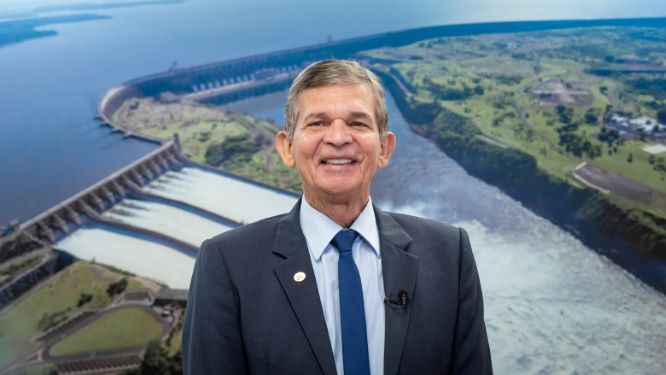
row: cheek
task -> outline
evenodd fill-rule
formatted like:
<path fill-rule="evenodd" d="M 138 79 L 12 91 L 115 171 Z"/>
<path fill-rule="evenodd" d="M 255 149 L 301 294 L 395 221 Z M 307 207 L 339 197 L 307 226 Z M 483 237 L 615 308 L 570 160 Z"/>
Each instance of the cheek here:
<path fill-rule="evenodd" d="M 297 146 L 293 148 L 294 154 L 297 159 L 304 161 L 313 160 L 315 156 L 316 152 L 316 144 L 310 140 L 306 139 L 301 140 Z"/>

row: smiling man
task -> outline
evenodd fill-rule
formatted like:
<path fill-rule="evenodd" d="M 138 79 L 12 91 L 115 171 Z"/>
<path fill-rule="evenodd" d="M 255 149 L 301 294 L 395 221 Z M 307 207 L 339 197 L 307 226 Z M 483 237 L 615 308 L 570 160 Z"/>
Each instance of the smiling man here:
<path fill-rule="evenodd" d="M 389 129 L 383 88 L 375 75 L 355 61 L 329 60 L 312 64 L 299 74 L 290 88 L 285 115 L 285 129 L 277 134 L 275 146 L 285 164 L 297 169 L 302 182 L 303 197 L 289 213 L 238 228 L 204 241 L 198 256 L 190 288 L 183 332 L 183 366 L 185 374 L 426 374 L 492 374 L 492 368 L 484 320 L 481 287 L 469 241 L 465 230 L 430 220 L 382 211 L 371 203 L 370 186 L 376 170 L 387 165 L 396 144 L 396 137 Z"/>

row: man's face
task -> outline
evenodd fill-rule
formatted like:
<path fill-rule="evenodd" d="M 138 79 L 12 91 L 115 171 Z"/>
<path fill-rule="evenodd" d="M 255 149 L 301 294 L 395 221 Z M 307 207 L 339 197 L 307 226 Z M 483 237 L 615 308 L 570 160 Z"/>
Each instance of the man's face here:
<path fill-rule="evenodd" d="M 365 84 L 339 84 L 304 90 L 297 99 L 298 113 L 293 139 L 289 139 L 285 132 L 280 132 L 276 140 L 276 146 L 283 160 L 288 166 L 297 168 L 302 182 L 305 196 L 312 200 L 341 203 L 367 199 L 371 181 L 377 168 L 386 166 L 395 145 L 395 135 L 389 132 L 380 139 L 379 131 L 375 115 L 375 103 L 371 91 Z"/>

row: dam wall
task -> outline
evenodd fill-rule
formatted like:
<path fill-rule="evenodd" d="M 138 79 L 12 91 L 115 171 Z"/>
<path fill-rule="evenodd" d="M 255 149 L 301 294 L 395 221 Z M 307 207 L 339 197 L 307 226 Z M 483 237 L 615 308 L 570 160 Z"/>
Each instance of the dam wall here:
<path fill-rule="evenodd" d="M 131 192 L 137 192 L 145 185 L 163 173 L 169 170 L 179 169 L 186 162 L 180 152 L 180 147 L 177 140 L 165 143 L 157 149 L 127 166 L 117 171 L 84 190 L 68 198 L 33 218 L 21 224 L 19 228 L 41 241 L 47 243 L 52 244 L 82 225 L 83 217 L 98 219 L 101 213 L 121 200 Z"/>
<path fill-rule="evenodd" d="M 360 37 L 238 58 L 186 68 L 178 68 L 159 73 L 137 78 L 109 90 L 99 104 L 99 113 L 104 122 L 113 126 L 112 116 L 125 100 L 134 97 L 150 97 L 165 102 L 189 98 L 211 104 L 221 104 L 251 96 L 263 94 L 287 88 L 297 73 L 308 64 L 317 60 L 333 58 L 350 58 L 360 51 L 384 47 L 395 47 L 410 44 L 426 39 L 439 37 L 532 31 L 601 26 L 621 26 L 666 27 L 666 18 L 643 18 L 635 19 L 578 20 L 548 21 L 501 22 L 436 26 L 384 33 Z"/>

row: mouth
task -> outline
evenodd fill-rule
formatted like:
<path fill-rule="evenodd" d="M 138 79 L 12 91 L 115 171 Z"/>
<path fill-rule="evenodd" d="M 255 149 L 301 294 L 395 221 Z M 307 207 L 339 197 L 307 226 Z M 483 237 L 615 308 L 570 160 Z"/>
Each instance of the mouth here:
<path fill-rule="evenodd" d="M 337 166 L 343 166 L 352 164 L 356 162 L 356 161 L 352 159 L 339 158 L 337 159 L 332 159 L 322 160 L 321 163 L 326 165 Z"/>

